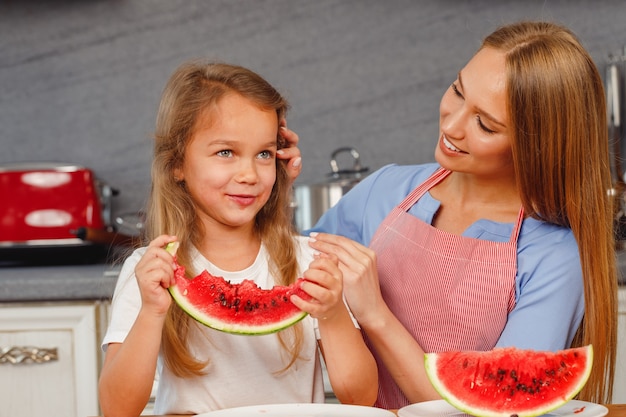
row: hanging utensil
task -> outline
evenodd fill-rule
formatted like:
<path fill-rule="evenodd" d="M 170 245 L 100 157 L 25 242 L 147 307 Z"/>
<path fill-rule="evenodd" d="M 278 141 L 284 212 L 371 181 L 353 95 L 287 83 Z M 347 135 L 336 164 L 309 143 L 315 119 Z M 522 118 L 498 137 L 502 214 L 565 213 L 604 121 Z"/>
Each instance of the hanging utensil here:
<path fill-rule="evenodd" d="M 622 165 L 621 149 L 622 145 L 621 140 L 621 97 L 620 66 L 623 65 L 621 58 L 616 59 L 610 56 L 610 61 L 606 69 L 607 118 L 609 133 L 611 156 L 611 164 L 613 180 L 613 187 L 609 192 L 615 203 L 615 222 L 616 236 L 618 241 L 626 240 L 626 203 L 625 199 L 626 187 Z"/>

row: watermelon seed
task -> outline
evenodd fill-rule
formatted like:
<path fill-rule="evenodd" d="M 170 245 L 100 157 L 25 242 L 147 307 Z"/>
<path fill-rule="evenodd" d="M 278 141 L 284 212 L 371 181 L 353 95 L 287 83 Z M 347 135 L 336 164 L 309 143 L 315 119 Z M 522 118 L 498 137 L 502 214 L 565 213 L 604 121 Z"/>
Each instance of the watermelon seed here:
<path fill-rule="evenodd" d="M 251 300 L 247 300 L 244 309 L 245 311 L 249 312 L 253 311 L 255 306 L 253 305 Z"/>
<path fill-rule="evenodd" d="M 497 373 L 499 382 L 500 381 L 503 381 L 506 375 L 506 370 L 502 369 L 498 369 Z"/>

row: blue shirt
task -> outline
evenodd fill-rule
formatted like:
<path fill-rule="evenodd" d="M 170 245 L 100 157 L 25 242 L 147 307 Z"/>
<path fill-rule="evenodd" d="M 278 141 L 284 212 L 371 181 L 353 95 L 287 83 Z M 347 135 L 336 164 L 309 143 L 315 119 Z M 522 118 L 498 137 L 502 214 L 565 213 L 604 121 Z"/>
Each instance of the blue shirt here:
<path fill-rule="evenodd" d="M 516 305 L 509 315 L 505 327 L 497 345 L 540 350 L 557 350 L 569 347 L 584 315 L 584 299 L 582 273 L 577 243 L 570 229 L 530 218 L 523 221 L 518 240 L 517 255 L 517 272 L 515 286 Z M 396 206 L 415 188 L 428 178 L 440 165 L 432 163 L 420 165 L 401 166 L 393 164 L 381 168 L 364 179 L 341 198 L 339 202 L 322 216 L 316 225 L 304 234 L 316 231 L 342 235 L 368 246 L 378 227 L 391 210 Z M 463 236 L 499 242 L 509 242 L 515 223 L 500 223 L 481 218 L 464 231 Z M 427 192 L 408 212 L 431 225 L 440 204 Z"/>

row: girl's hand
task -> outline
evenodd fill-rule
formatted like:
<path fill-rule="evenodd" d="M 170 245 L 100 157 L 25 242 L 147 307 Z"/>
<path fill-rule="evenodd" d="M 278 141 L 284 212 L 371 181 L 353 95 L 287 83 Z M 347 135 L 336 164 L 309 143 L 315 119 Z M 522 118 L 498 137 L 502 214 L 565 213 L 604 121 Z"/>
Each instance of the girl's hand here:
<path fill-rule="evenodd" d="M 135 273 L 142 299 L 142 309 L 152 312 L 157 315 L 165 315 L 171 303 L 171 297 L 167 289 L 174 284 L 174 270 L 173 257 L 163 248 L 169 243 L 176 240 L 175 236 L 161 235 L 153 240 L 148 246 L 146 251 L 135 267 Z"/>
<path fill-rule="evenodd" d="M 295 295 L 291 296 L 291 301 L 302 310 L 310 314 L 311 316 L 320 320 L 329 320 L 337 316 L 339 312 L 345 310 L 345 306 L 343 302 L 342 274 L 338 266 L 338 261 L 336 257 L 332 255 L 322 254 L 316 254 L 307 271 L 302 275 L 307 280 L 301 283 L 301 288 L 313 298 L 307 301 Z"/>
<path fill-rule="evenodd" d="M 286 146 L 276 152 L 279 159 L 288 160 L 287 167 L 287 172 L 292 184 L 296 180 L 300 173 L 302 168 L 301 164 L 302 160 L 300 150 L 297 146 L 299 141 L 299 138 L 297 134 L 286 127 L 286 120 L 282 119 L 280 123 L 279 133 L 286 142 Z"/>
<path fill-rule="evenodd" d="M 379 284 L 376 263 L 376 255 L 372 250 L 346 237 L 323 233 L 312 233 L 309 242 L 311 247 L 322 253 L 331 254 L 337 257 L 343 277 L 344 294 L 351 311 L 359 323 L 365 326 L 380 317 L 379 309 L 386 309 L 386 305 L 382 297 Z"/>

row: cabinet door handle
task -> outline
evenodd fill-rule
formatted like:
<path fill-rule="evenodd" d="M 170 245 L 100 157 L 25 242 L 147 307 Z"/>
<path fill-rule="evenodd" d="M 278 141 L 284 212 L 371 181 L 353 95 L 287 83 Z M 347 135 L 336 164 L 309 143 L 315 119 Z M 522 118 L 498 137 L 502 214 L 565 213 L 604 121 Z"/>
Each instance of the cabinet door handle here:
<path fill-rule="evenodd" d="M 45 363 L 58 360 L 57 348 L 42 348 L 30 346 L 13 346 L 11 347 L 0 347 L 0 364 L 26 364 L 37 363 L 35 364 Z"/>

